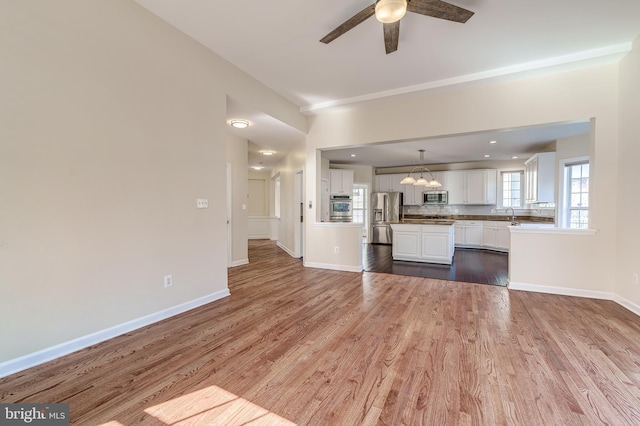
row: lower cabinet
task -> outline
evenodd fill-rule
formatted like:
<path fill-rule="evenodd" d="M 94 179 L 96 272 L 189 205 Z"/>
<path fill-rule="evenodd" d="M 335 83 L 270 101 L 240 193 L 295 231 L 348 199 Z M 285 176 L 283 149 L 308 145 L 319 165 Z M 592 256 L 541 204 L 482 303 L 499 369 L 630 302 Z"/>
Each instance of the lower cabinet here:
<path fill-rule="evenodd" d="M 451 264 L 455 248 L 454 245 L 454 232 L 453 225 L 410 225 L 401 224 L 397 225 L 392 225 L 393 233 L 392 255 L 394 260 L 401 260 L 432 263 L 447 264 Z"/>
<path fill-rule="evenodd" d="M 508 222 L 492 221 L 485 221 L 483 227 L 483 247 L 509 251 L 510 247 L 510 232 L 508 228 L 509 224 Z"/>
<path fill-rule="evenodd" d="M 409 228 L 400 230 L 394 226 L 393 233 L 393 239 L 392 250 L 394 259 L 397 257 L 408 260 L 419 259 L 421 255 L 420 242 L 420 225 L 405 225 Z"/>
<path fill-rule="evenodd" d="M 483 221 L 456 221 L 454 226 L 455 228 L 455 242 L 456 246 L 482 247 L 483 243 Z"/>
<path fill-rule="evenodd" d="M 510 232 L 508 228 L 510 222 L 502 221 L 456 221 L 454 226 L 455 228 L 455 243 L 456 247 L 486 248 L 503 251 L 509 251 L 510 247 Z"/>

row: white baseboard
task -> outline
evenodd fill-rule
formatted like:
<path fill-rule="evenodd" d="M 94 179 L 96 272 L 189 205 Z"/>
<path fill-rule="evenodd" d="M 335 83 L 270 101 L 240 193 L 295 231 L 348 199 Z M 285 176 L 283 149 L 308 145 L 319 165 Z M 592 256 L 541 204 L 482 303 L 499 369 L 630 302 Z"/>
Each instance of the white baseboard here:
<path fill-rule="evenodd" d="M 248 258 L 246 259 L 242 259 L 234 261 L 232 261 L 231 265 L 228 267 L 235 267 L 248 264 L 249 262 Z"/>
<path fill-rule="evenodd" d="M 570 296 L 590 298 L 606 300 L 610 300 L 615 302 L 637 315 L 640 316 L 640 306 L 614 293 L 610 292 L 588 290 L 539 285 L 522 283 L 516 283 L 510 282 L 508 285 L 509 290 L 517 290 L 537 292 Z"/>
<path fill-rule="evenodd" d="M 174 306 L 155 313 L 151 314 L 81 337 L 11 360 L 0 363 L 0 378 L 7 376 L 69 354 L 107 340 L 179 314 L 223 298 L 230 295 L 228 288 L 215 293 Z"/>
<path fill-rule="evenodd" d="M 580 297 L 610 300 L 614 300 L 615 294 L 610 292 L 597 291 L 580 289 L 559 287 L 534 284 L 520 283 L 509 282 L 507 287 L 511 290 L 519 290 L 545 293 Z"/>
<path fill-rule="evenodd" d="M 304 262 L 304 266 L 307 267 L 325 269 L 342 271 L 353 272 L 362 272 L 364 269 L 362 265 L 358 266 L 341 265 L 335 264 L 329 264 L 309 262 Z"/>
<path fill-rule="evenodd" d="M 637 315 L 640 316 L 640 305 L 634 303 L 616 294 L 615 294 L 613 299 L 614 301 L 627 309 Z"/>
<path fill-rule="evenodd" d="M 277 246 L 283 250 L 292 257 L 296 257 L 293 251 L 288 248 L 285 246 L 279 241 L 277 242 Z"/>

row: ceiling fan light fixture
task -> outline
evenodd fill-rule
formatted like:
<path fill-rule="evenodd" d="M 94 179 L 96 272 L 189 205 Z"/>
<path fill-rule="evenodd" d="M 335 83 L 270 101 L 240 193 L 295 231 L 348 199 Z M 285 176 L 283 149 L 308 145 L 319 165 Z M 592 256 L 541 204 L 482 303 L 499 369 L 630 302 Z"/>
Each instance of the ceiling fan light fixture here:
<path fill-rule="evenodd" d="M 407 0 L 379 0 L 375 6 L 375 15 L 377 20 L 383 23 L 392 23 L 398 21 L 406 14 L 407 8 Z"/>

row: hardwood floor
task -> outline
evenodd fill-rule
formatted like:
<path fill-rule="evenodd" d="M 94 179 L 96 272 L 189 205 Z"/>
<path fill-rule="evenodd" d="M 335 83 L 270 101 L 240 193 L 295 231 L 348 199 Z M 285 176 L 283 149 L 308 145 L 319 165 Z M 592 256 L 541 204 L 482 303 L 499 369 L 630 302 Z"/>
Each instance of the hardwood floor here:
<path fill-rule="evenodd" d="M 441 279 L 455 281 L 506 286 L 508 282 L 508 254 L 489 250 L 456 248 L 452 265 L 443 265 L 392 260 L 391 245 L 363 244 L 363 263 L 365 271 Z"/>
<path fill-rule="evenodd" d="M 585 424 L 640 425 L 640 318 L 613 302 L 509 290 L 502 287 L 366 272 L 361 274 L 305 268 L 269 241 L 250 241 L 250 264 L 230 269 L 228 278 L 232 296 L 48 363 L 0 380 L 0 402 L 69 402 L 72 423 L 87 425 L 261 424 L 366 425 L 453 425 L 466 424 L 571 425 Z"/>

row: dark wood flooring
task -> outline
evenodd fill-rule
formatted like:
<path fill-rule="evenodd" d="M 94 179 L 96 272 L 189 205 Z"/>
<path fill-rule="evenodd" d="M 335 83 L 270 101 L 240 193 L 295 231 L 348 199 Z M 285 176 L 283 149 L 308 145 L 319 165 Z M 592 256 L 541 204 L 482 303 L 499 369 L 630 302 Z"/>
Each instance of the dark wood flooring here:
<path fill-rule="evenodd" d="M 452 265 L 442 265 L 427 263 L 400 261 L 392 260 L 391 245 L 369 244 L 363 244 L 363 264 L 365 271 L 411 276 L 493 285 L 506 286 L 508 282 L 508 253 L 497 252 L 488 250 L 456 248 Z"/>

